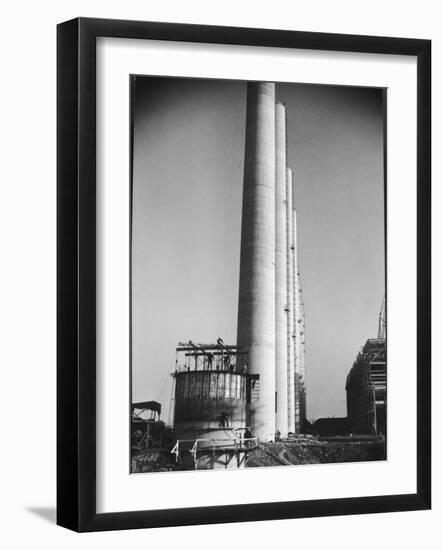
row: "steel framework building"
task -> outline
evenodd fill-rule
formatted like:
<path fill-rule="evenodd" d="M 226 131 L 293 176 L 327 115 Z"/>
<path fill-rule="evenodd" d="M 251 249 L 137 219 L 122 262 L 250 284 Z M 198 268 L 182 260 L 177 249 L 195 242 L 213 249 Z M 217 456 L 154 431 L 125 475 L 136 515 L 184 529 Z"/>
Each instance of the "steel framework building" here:
<path fill-rule="evenodd" d="M 347 413 L 349 420 L 350 431 L 355 434 L 386 435 L 386 429 L 387 372 L 386 361 L 386 338 L 378 338 L 368 340 L 357 357 L 347 377 L 346 385 L 347 397 Z"/>

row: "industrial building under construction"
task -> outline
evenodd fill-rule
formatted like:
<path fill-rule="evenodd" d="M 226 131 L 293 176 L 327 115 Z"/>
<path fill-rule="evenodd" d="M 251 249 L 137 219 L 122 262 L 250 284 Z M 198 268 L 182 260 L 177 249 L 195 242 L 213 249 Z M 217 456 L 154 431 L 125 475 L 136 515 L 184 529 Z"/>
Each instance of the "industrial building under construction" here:
<path fill-rule="evenodd" d="M 308 432 L 310 424 L 306 420 L 306 386 L 305 319 L 298 258 L 297 214 L 295 196 L 295 175 L 288 165 L 286 109 L 285 104 L 275 102 L 275 83 L 247 83 L 247 96 L 238 309 L 237 324 L 237 341 L 226 343 L 220 338 L 215 342 L 207 343 L 192 341 L 177 343 L 171 411 L 173 418 L 171 429 L 161 440 L 156 460 L 164 448 L 173 458 L 175 467 L 164 466 L 157 469 L 172 469 L 243 468 L 256 450 L 266 449 L 267 456 L 275 455 L 270 445 L 304 439 L 311 442 L 312 435 L 302 436 Z M 381 379 L 371 397 L 361 385 L 367 372 L 373 381 L 378 376 L 372 359 L 368 371 L 366 358 L 379 350 L 370 339 L 349 375 L 347 382 L 349 412 L 354 421 L 354 431 L 366 429 L 365 422 L 373 424 L 373 416 L 367 417 L 360 411 L 372 398 L 377 403 L 382 397 Z M 165 428 L 159 417 L 161 406 L 153 401 L 133 405 L 132 411 L 133 426 L 141 426 L 143 411 L 153 411 L 154 415 L 147 422 L 158 423 L 160 433 Z M 147 436 L 139 428 L 132 442 L 133 457 L 141 450 L 152 449 Z M 277 464 L 287 464 L 286 448 L 273 457 Z M 156 471 L 143 466 L 139 460 L 131 471 Z M 376 409 L 378 422 L 382 411 Z M 151 460 L 143 458 L 145 464 Z"/>
<path fill-rule="evenodd" d="M 234 465 L 242 464 L 242 459 L 254 443 L 273 441 L 301 431 L 305 412 L 305 372 L 304 317 L 298 264 L 296 220 L 292 170 L 287 166 L 286 109 L 282 103 L 275 103 L 275 85 L 270 83 L 248 83 L 247 102 L 238 315 L 237 344 L 226 345 L 220 338 L 215 344 L 180 344 L 176 352 L 184 354 L 185 362 L 178 362 L 174 378 L 174 430 L 177 441 L 175 452 L 185 449 L 196 441 L 203 454 L 206 440 L 217 446 L 218 454 L 216 461 L 229 465 L 231 456 L 235 455 Z M 233 446 L 236 453 L 226 453 Z"/>
<path fill-rule="evenodd" d="M 348 375 L 346 383 L 347 399 L 347 412 L 350 433 L 354 433 L 386 436 L 387 427 L 386 414 L 387 392 L 387 361 L 385 300 L 384 300 L 379 317 L 378 337 L 367 341 L 358 355 Z"/>
<path fill-rule="evenodd" d="M 320 418 L 311 426 L 311 431 L 317 435 L 326 436 L 344 436 L 350 434 L 377 437 L 385 443 L 387 431 L 387 350 L 386 327 L 386 301 L 384 297 L 379 316 L 378 332 L 377 337 L 368 339 L 359 352 L 347 376 L 345 385 L 347 408 L 347 416 L 342 418 Z"/>
<path fill-rule="evenodd" d="M 305 417 L 305 330 L 304 311 L 298 262 L 297 219 L 294 196 L 294 174 L 287 164 L 287 129 L 285 104 L 275 102 L 275 83 L 254 83 L 247 84 L 247 96 L 239 292 L 237 342 L 226 345 L 219 338 L 216 344 L 195 344 L 191 342 L 178 345 L 176 369 L 174 373 L 173 424 L 176 456 L 190 450 L 196 458 L 196 449 L 206 447 L 205 440 L 218 447 L 218 455 L 226 468 L 233 448 L 237 467 L 243 462 L 242 457 L 258 442 L 267 442 L 301 432 Z"/>

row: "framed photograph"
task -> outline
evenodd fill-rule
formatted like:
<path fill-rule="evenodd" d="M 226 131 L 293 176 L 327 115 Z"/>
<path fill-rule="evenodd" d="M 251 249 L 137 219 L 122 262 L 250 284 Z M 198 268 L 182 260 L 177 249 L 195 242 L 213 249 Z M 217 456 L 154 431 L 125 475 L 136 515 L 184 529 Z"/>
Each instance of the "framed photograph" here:
<path fill-rule="evenodd" d="M 426 40 L 81 18 L 58 25 L 58 244 L 57 523 L 77 532 L 428 509 L 431 505 L 430 247 L 431 179 L 431 42 Z"/>

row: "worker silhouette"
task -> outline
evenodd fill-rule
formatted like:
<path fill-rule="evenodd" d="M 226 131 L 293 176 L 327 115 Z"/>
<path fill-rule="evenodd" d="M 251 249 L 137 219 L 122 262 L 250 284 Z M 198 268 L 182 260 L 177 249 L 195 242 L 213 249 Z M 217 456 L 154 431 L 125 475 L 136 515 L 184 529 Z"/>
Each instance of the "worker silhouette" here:
<path fill-rule="evenodd" d="M 244 432 L 245 445 L 246 447 L 250 447 L 252 435 L 250 428 L 246 428 L 246 429 Z"/>
<path fill-rule="evenodd" d="M 219 418 L 220 422 L 219 425 L 224 428 L 229 427 L 229 423 L 228 414 L 224 411 L 220 414 Z"/>

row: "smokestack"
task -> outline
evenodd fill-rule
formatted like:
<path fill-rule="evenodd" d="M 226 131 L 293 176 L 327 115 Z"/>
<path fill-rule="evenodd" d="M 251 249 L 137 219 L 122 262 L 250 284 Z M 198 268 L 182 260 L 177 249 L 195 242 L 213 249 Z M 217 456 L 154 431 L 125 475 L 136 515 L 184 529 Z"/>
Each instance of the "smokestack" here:
<path fill-rule="evenodd" d="M 302 327 L 302 319 L 300 299 L 301 297 L 298 260 L 297 247 L 297 213 L 295 208 L 293 208 L 293 231 L 294 253 L 293 263 L 294 269 L 294 290 L 293 301 L 295 332 L 295 354 L 294 377 L 294 431 L 299 434 L 299 424 L 300 414 L 299 401 L 300 397 L 299 378 L 299 373 L 301 368 L 302 354 L 301 338 Z M 294 184 L 293 186 L 293 197 L 294 195 Z"/>
<path fill-rule="evenodd" d="M 287 384 L 288 380 L 287 371 L 287 322 L 288 318 L 287 285 L 287 236 L 286 187 L 286 110 L 284 104 L 278 103 L 275 108 L 275 124 L 276 128 L 275 145 L 275 158 L 276 162 L 275 171 L 275 376 L 276 398 L 276 429 L 285 437 L 288 431 L 288 389 Z"/>
<path fill-rule="evenodd" d="M 299 298 L 299 306 L 301 323 L 300 324 L 301 328 L 300 335 L 300 342 L 299 346 L 300 350 L 297 375 L 297 392 L 299 404 L 298 408 L 299 410 L 299 414 L 297 420 L 297 430 L 301 432 L 306 415 L 306 409 L 305 364 L 306 357 L 305 340 L 305 329 L 306 331 L 305 316 L 302 288 L 299 274 L 298 276 Z"/>
<path fill-rule="evenodd" d="M 271 83 L 247 83 L 247 103 L 242 222 L 238 322 L 237 343 L 248 351 L 248 373 L 260 377 L 253 384 L 247 411 L 247 423 L 252 429 L 252 433 L 263 441 L 274 439 L 275 423 L 275 85 Z"/>
<path fill-rule="evenodd" d="M 298 331 L 296 336 L 297 350 L 297 354 L 295 366 L 296 393 L 295 394 L 295 428 L 297 433 L 300 433 L 305 415 L 306 411 L 305 402 L 305 319 L 303 299 L 302 289 L 301 285 L 299 267 L 298 268 L 296 282 L 297 295 L 298 321 Z M 297 255 L 296 257 L 296 264 L 297 262 Z"/>
<path fill-rule="evenodd" d="M 292 182 L 293 178 L 291 169 L 287 167 L 286 178 L 286 206 L 287 228 L 288 235 L 287 244 L 287 302 L 288 306 L 287 329 L 287 386 L 288 394 L 287 403 L 288 431 L 294 433 L 295 431 L 295 329 L 295 316 L 296 314 L 294 296 L 295 280 L 295 238 L 296 230 L 294 226 L 293 193 Z"/>

